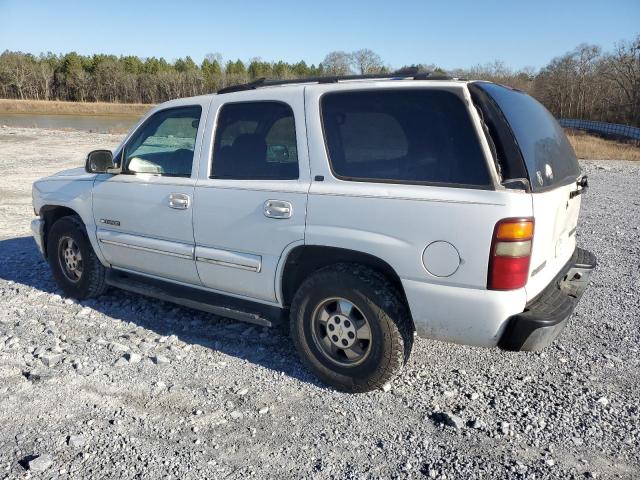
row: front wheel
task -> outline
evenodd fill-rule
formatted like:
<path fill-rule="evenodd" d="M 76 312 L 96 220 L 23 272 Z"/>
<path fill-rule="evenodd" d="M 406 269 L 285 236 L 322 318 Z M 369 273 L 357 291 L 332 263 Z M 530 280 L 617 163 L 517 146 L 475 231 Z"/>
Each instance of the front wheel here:
<path fill-rule="evenodd" d="M 55 280 L 58 285 L 67 296 L 79 299 L 84 299 L 100 295 L 107 289 L 106 280 L 106 270 L 95 254 L 88 238 L 82 221 L 77 216 L 67 216 L 59 219 L 52 225 L 47 238 L 47 249 L 48 261 Z"/>
<path fill-rule="evenodd" d="M 319 270 L 305 280 L 295 295 L 291 307 L 291 333 L 293 341 L 305 365 L 325 383 L 347 392 L 366 392 L 381 387 L 395 375 L 409 357 L 413 340 L 413 328 L 407 309 L 398 292 L 386 278 L 378 272 L 362 265 L 352 264 L 340 264 Z"/>

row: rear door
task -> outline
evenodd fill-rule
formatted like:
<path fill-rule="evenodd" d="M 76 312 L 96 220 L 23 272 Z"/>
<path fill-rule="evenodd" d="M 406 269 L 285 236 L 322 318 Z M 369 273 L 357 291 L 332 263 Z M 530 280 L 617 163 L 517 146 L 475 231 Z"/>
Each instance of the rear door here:
<path fill-rule="evenodd" d="M 276 274 L 280 258 L 285 250 L 303 242 L 304 236 L 309 175 L 302 89 L 279 88 L 270 93 L 267 101 L 264 91 L 223 94 L 216 96 L 212 104 L 206 135 L 211 140 L 208 149 L 203 152 L 199 178 L 195 191 L 194 212 L 195 256 L 198 273 L 205 286 L 222 292 L 276 303 Z"/>
<path fill-rule="evenodd" d="M 530 279 L 526 286 L 528 299 L 532 299 L 549 284 L 571 257 L 576 245 L 576 230 L 580 207 L 580 195 L 575 194 L 580 190 L 576 183 L 581 174 L 575 154 L 562 128 L 546 108 L 527 94 L 498 85 L 487 83 L 477 83 L 479 87 L 489 94 L 498 106 L 507 121 L 521 153 L 531 186 L 531 194 L 535 225 L 534 237 L 530 268 Z"/>

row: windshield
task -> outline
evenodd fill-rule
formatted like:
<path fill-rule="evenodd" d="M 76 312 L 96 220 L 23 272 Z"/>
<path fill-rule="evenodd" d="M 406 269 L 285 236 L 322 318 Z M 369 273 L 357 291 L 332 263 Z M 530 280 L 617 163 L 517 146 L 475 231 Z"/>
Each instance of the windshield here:
<path fill-rule="evenodd" d="M 480 82 L 475 84 L 492 97 L 501 110 L 509 124 L 523 156 L 531 183 L 532 191 L 540 191 L 571 182 L 576 180 L 580 173 L 580 169 L 574 152 L 562 128 L 548 110 L 540 103 L 525 93 L 496 84 Z"/>

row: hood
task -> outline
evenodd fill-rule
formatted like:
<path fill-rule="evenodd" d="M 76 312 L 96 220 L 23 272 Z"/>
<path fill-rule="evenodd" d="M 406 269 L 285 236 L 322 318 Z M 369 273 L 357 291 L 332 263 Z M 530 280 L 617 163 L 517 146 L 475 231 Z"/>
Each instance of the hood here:
<path fill-rule="evenodd" d="M 54 174 L 45 178 L 48 180 L 54 180 L 58 179 L 65 180 L 93 180 L 97 174 L 93 173 L 87 173 L 84 167 L 78 167 L 61 171 Z"/>

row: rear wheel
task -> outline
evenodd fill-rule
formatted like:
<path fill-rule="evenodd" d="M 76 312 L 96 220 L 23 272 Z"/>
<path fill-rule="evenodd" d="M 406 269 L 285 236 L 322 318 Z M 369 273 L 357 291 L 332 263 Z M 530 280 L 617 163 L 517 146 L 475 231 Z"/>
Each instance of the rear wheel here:
<path fill-rule="evenodd" d="M 341 390 L 351 392 L 365 392 L 381 387 L 395 375 L 409 357 L 413 340 L 413 330 L 406 306 L 398 292 L 386 278 L 378 272 L 362 265 L 352 264 L 340 264 L 319 270 L 306 279 L 297 292 L 291 305 L 291 333 L 293 341 L 305 365 L 324 382 Z"/>
<path fill-rule="evenodd" d="M 83 299 L 97 296 L 103 293 L 107 288 L 106 281 L 106 269 L 99 261 L 89 241 L 82 221 L 77 216 L 68 216 L 61 218 L 54 223 L 49 232 L 47 239 L 47 250 L 49 264 L 56 282 L 66 295 L 74 298 Z"/>

